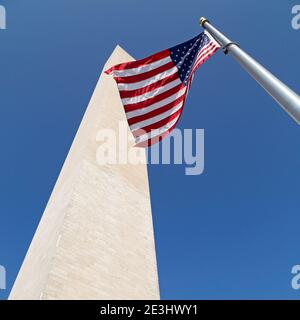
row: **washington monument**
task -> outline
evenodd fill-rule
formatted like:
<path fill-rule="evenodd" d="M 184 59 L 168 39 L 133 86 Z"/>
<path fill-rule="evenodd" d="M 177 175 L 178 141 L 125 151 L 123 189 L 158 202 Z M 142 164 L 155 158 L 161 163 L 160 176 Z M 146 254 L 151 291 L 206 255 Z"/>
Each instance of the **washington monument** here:
<path fill-rule="evenodd" d="M 114 80 L 109 76 L 102 73 L 54 188 L 10 295 L 9 299 L 159 299 L 159 290 L 147 171 L 145 164 L 98 165 L 96 155 L 99 144 L 96 138 L 98 131 L 104 128 L 118 130 L 120 121 L 125 121 L 125 115 Z M 117 46 L 104 67 L 105 70 L 116 64 L 133 60 L 124 50 Z M 144 157 L 146 157 L 144 149 L 141 149 Z"/>

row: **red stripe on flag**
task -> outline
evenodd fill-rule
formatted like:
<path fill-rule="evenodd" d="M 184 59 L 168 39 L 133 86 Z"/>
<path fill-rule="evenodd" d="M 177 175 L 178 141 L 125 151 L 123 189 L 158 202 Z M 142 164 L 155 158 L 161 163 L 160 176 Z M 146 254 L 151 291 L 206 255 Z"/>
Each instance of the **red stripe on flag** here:
<path fill-rule="evenodd" d="M 170 61 L 170 62 L 166 64 L 152 70 L 139 74 L 131 76 L 125 77 L 114 77 L 115 81 L 118 83 L 133 83 L 145 80 L 154 76 L 170 69 L 174 67 L 174 65 L 173 61 Z"/>
<path fill-rule="evenodd" d="M 120 94 L 121 98 L 128 98 L 138 96 L 151 91 L 169 83 L 179 78 L 178 75 L 177 71 L 176 73 L 169 76 L 150 85 L 143 87 L 139 89 L 133 90 L 120 90 Z"/>
<path fill-rule="evenodd" d="M 141 66 L 149 64 L 162 59 L 169 56 L 169 50 L 167 49 L 152 55 L 140 60 L 123 63 L 117 65 L 112 67 L 105 71 L 106 74 L 110 74 L 112 71 L 117 70 L 122 70 L 140 67 Z"/>
<path fill-rule="evenodd" d="M 165 118 L 150 125 L 132 131 L 132 135 L 133 133 L 134 137 L 137 137 L 144 134 L 149 132 L 152 130 L 158 129 L 167 124 L 178 116 L 182 111 L 182 106 L 181 108 L 171 115 Z"/>
<path fill-rule="evenodd" d="M 160 108 L 154 110 L 145 114 L 128 119 L 128 121 L 129 125 L 130 125 L 149 119 L 162 113 L 167 111 L 177 105 L 183 101 L 184 101 L 185 95 L 183 95 L 178 98 L 170 103 L 167 104 Z"/>
<path fill-rule="evenodd" d="M 180 110 L 181 110 L 181 113 L 177 120 L 173 125 L 172 127 L 171 127 L 165 132 L 164 133 L 140 143 L 138 143 L 134 146 L 137 147 L 149 147 L 154 144 L 160 141 L 165 137 L 175 128 L 181 117 L 181 116 L 185 102 L 186 96 L 185 94 L 183 104 Z"/>
<path fill-rule="evenodd" d="M 159 135 L 145 141 L 136 144 L 135 147 L 148 147 L 160 141 L 172 131 L 177 124 L 178 120 L 172 127 L 162 134 Z"/>
<path fill-rule="evenodd" d="M 206 48 L 201 50 L 199 53 L 195 62 L 197 62 L 197 61 L 200 57 L 211 49 L 214 45 L 213 43 L 210 43 Z"/>
<path fill-rule="evenodd" d="M 175 87 L 172 88 L 164 92 L 146 100 L 138 103 L 124 105 L 125 111 L 126 112 L 128 112 L 140 109 L 145 108 L 155 103 L 165 99 L 180 91 L 185 85 L 181 83 Z"/>
<path fill-rule="evenodd" d="M 201 59 L 199 59 L 197 63 L 194 66 L 192 72 L 194 72 L 207 60 L 220 48 L 216 46 L 212 48 L 214 49 L 210 52 L 210 53 L 203 56 L 201 54 Z"/>

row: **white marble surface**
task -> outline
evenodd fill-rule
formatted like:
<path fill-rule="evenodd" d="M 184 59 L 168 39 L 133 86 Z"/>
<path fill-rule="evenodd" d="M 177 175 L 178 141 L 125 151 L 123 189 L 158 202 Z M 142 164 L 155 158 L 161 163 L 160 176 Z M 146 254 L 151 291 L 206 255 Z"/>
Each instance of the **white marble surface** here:
<path fill-rule="evenodd" d="M 48 203 L 11 293 L 9 299 L 159 299 L 158 281 L 147 171 L 146 165 L 99 165 L 96 160 L 96 154 L 99 143 L 96 139 L 98 129 L 107 128 L 117 129 L 120 120 L 126 120 L 115 83 L 110 76 L 102 74 L 97 85 Z M 123 49 L 117 46 L 103 69 L 121 62 L 133 60 Z"/>

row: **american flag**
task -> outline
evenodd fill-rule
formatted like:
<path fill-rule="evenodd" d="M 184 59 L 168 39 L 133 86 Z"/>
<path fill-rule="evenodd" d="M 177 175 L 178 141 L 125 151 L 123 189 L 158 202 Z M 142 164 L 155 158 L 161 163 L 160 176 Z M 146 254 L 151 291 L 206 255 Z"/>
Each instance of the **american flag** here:
<path fill-rule="evenodd" d="M 192 39 L 176 46 L 159 52 L 141 60 L 119 64 L 105 71 L 105 73 L 113 76 L 117 84 L 129 125 L 137 146 L 142 147 L 150 146 L 169 134 L 176 125 L 182 112 L 184 103 L 196 70 L 211 56 L 221 47 L 206 30 Z"/>

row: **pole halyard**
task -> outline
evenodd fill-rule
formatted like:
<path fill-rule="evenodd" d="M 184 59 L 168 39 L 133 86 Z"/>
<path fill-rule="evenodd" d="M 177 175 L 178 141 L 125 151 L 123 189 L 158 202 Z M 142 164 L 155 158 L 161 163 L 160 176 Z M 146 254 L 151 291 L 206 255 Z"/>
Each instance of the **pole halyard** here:
<path fill-rule="evenodd" d="M 210 33 L 215 40 L 221 45 L 225 54 L 229 53 L 245 69 L 277 102 L 299 125 L 300 123 L 300 96 L 277 78 L 248 54 L 240 48 L 238 44 L 230 40 L 223 34 L 213 26 L 211 24 L 205 17 L 200 17 L 199 24 Z"/>

